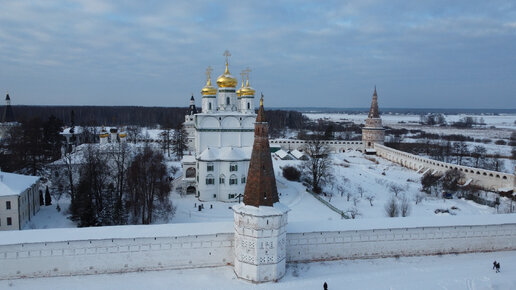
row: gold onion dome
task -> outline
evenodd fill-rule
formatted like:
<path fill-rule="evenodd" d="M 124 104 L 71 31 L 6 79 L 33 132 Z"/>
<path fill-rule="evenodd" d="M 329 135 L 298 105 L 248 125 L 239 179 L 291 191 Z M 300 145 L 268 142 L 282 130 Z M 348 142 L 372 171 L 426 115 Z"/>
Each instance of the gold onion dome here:
<path fill-rule="evenodd" d="M 244 96 L 254 96 L 255 94 L 255 90 L 251 87 L 249 85 L 249 80 L 247 80 L 246 83 L 245 87 L 241 89 L 241 95 Z"/>
<path fill-rule="evenodd" d="M 242 91 L 244 88 L 244 83 L 242 80 L 242 85 L 240 89 L 236 91 L 237 96 L 239 99 L 242 95 Z"/>
<path fill-rule="evenodd" d="M 215 95 L 217 94 L 217 90 L 216 88 L 212 86 L 211 80 L 212 79 L 208 78 L 206 86 L 201 90 L 201 94 L 204 96 L 205 95 Z"/>
<path fill-rule="evenodd" d="M 230 74 L 228 67 L 228 62 L 226 62 L 226 66 L 224 74 L 223 74 L 217 78 L 217 83 L 218 87 L 224 88 L 225 87 L 232 87 L 232 88 L 236 87 L 237 83 L 237 79 Z"/>

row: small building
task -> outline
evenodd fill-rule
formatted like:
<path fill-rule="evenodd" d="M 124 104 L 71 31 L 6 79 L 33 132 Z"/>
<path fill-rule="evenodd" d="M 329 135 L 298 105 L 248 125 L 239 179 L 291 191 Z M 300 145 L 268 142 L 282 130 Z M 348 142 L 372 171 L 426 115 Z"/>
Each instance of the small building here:
<path fill-rule="evenodd" d="M 290 152 L 292 156 L 295 156 L 293 157 L 299 160 L 307 160 L 309 159 L 307 155 L 304 153 L 296 149 Z"/>
<path fill-rule="evenodd" d="M 284 150 L 281 149 L 277 151 L 274 154 L 282 160 L 292 160 L 294 159 L 293 156 L 289 154 L 289 153 Z"/>
<path fill-rule="evenodd" d="M 40 177 L 34 176 L 29 176 L 3 172 L 0 172 L 0 231 L 11 230 L 21 230 L 32 218 L 40 209 L 40 185 L 39 183 Z"/>

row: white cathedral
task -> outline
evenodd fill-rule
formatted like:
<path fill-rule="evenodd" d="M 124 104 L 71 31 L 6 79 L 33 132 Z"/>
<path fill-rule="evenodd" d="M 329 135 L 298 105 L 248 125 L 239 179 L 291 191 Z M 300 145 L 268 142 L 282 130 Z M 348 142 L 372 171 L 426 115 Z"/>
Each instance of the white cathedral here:
<path fill-rule="evenodd" d="M 191 100 L 191 109 L 185 119 L 185 129 L 188 134 L 188 147 L 191 151 L 191 155 L 185 155 L 182 160 L 183 178 L 183 193 L 194 194 L 202 201 L 232 201 L 237 200 L 244 192 L 254 138 L 254 124 L 256 117 L 254 103 L 255 91 L 249 84 L 249 70 L 243 72 L 241 87 L 237 90 L 237 79 L 229 73 L 229 52 L 225 51 L 226 60 L 224 73 L 217 78 L 218 89 L 212 86 L 211 79 L 211 68 L 207 68 L 207 84 L 201 91 L 202 97 L 202 113 L 195 113 L 193 96 Z"/>

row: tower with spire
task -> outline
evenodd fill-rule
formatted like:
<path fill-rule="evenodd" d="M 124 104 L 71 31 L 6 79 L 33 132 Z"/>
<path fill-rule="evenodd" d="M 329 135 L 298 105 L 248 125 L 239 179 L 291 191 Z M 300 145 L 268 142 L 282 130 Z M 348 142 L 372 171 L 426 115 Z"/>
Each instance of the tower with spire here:
<path fill-rule="evenodd" d="M 249 69 L 242 76 L 242 87 L 237 91 L 238 80 L 230 74 L 230 51 L 224 51 L 225 63 L 224 71 L 216 80 L 216 88 L 212 84 L 212 67 L 207 67 L 206 72 L 206 85 L 201 89 L 202 101 L 202 111 L 191 115 L 192 109 L 186 117 L 184 125 L 187 132 L 187 141 L 189 152 L 182 160 L 183 175 L 182 182 L 183 193 L 195 194 L 201 201 L 217 200 L 222 201 L 237 201 L 244 191 L 246 183 L 253 142 L 254 124 L 256 116 L 253 102 L 255 91 L 249 84 Z M 191 100 L 191 107 L 195 100 Z M 246 82 L 244 86 L 244 75 Z"/>
<path fill-rule="evenodd" d="M 378 97 L 376 89 L 376 85 L 374 91 L 372 98 L 372 101 L 368 116 L 365 122 L 365 125 L 362 130 L 362 141 L 366 152 L 373 152 L 375 143 L 384 144 L 384 132 L 385 130 L 382 125 L 382 121 L 380 117 L 378 106 Z"/>
<path fill-rule="evenodd" d="M 11 105 L 11 100 L 9 94 L 10 93 L 7 93 L 5 99 L 5 105 L 4 109 L 2 113 L 2 117 L 1 122 L 4 123 L 10 123 L 15 122 L 14 114 Z"/>
<path fill-rule="evenodd" d="M 233 206 L 235 229 L 235 253 L 234 268 L 236 275 L 240 278 L 258 283 L 278 280 L 285 275 L 286 252 L 286 228 L 289 208 L 283 205 L 279 201 L 269 145 L 268 132 L 268 124 L 263 106 L 263 95 L 262 97 L 255 124 L 254 141 L 244 195 L 243 203 Z"/>

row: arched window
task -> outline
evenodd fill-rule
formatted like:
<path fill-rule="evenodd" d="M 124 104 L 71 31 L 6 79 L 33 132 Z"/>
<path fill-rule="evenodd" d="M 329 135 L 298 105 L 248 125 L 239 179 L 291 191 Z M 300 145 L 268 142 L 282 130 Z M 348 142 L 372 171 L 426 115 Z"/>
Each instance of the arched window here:
<path fill-rule="evenodd" d="M 222 173 L 219 178 L 219 184 L 225 184 L 225 177 Z"/>
<path fill-rule="evenodd" d="M 210 101 L 208 104 L 208 110 L 212 110 L 212 104 Z"/>
<path fill-rule="evenodd" d="M 206 184 L 209 185 L 213 185 L 214 183 L 214 179 L 213 175 L 209 174 L 211 175 L 207 175 L 206 180 Z"/>
<path fill-rule="evenodd" d="M 248 102 L 247 105 L 247 109 L 250 109 L 250 102 Z"/>
<path fill-rule="evenodd" d="M 187 169 L 186 172 L 186 178 L 194 178 L 196 174 L 196 172 L 195 168 L 191 167 Z"/>
<path fill-rule="evenodd" d="M 226 105 L 230 105 L 230 97 L 226 97 Z"/>
<path fill-rule="evenodd" d="M 229 184 L 231 185 L 235 185 L 238 184 L 237 176 L 235 175 L 231 175 L 230 178 Z"/>

